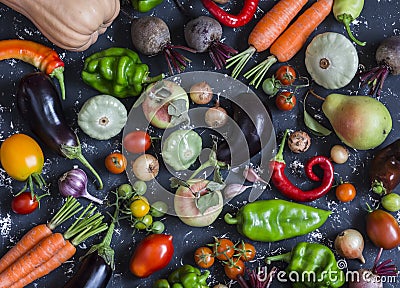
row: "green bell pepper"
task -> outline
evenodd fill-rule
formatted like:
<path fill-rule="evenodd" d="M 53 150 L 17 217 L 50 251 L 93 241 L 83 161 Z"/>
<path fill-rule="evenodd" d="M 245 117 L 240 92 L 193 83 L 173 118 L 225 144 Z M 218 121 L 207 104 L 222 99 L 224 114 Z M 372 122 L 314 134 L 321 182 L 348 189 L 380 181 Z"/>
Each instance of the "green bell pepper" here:
<path fill-rule="evenodd" d="M 255 241 L 272 242 L 295 237 L 309 233 L 320 227 L 327 219 L 331 212 L 324 210 L 301 204 L 278 199 L 271 200 L 260 200 L 249 203 L 241 207 L 235 218 L 228 212 L 224 217 L 225 222 L 229 224 L 236 224 L 238 232 L 250 239 Z"/>
<path fill-rule="evenodd" d="M 327 246 L 317 243 L 300 242 L 294 247 L 292 251 L 284 254 L 274 256 L 266 257 L 265 261 L 268 265 L 273 261 L 278 261 L 282 260 L 290 264 L 286 267 L 286 272 L 289 280 L 296 280 L 292 287 L 301 288 L 307 287 L 312 288 L 316 287 L 323 288 L 335 288 L 343 286 L 345 282 L 345 277 L 344 272 L 340 269 L 333 253 Z"/>
<path fill-rule="evenodd" d="M 177 171 L 181 171 L 187 169 L 195 162 L 197 158 L 200 154 L 202 149 L 202 139 L 196 131 L 190 130 L 177 130 L 172 132 L 163 143 L 162 148 L 162 153 L 163 161 Z"/>
<path fill-rule="evenodd" d="M 210 273 L 207 269 L 203 274 L 199 269 L 194 267 L 190 265 L 184 265 L 179 268 L 175 270 L 168 276 L 168 280 L 166 279 L 159 279 L 153 284 L 153 288 L 209 288 L 206 281 L 210 274 Z"/>
<path fill-rule="evenodd" d="M 142 63 L 137 53 L 129 49 L 125 48 L 112 47 L 93 54 L 85 59 L 84 66 L 82 73 L 82 78 L 85 83 L 102 93 L 121 98 L 140 95 L 145 85 L 163 79 L 163 74 L 153 77 L 148 77 L 149 72 L 149 68 L 146 64 Z"/>
<path fill-rule="evenodd" d="M 135 10 L 142 13 L 147 12 L 151 10 L 162 3 L 164 1 L 162 0 L 131 0 L 132 5 Z"/>
<path fill-rule="evenodd" d="M 333 6 L 332 10 L 335 18 L 341 23 L 343 23 L 349 36 L 352 41 L 361 46 L 365 46 L 367 42 L 362 42 L 355 38 L 351 31 L 350 27 L 350 23 L 354 21 L 360 15 L 364 5 L 364 0 L 335 0 Z"/>

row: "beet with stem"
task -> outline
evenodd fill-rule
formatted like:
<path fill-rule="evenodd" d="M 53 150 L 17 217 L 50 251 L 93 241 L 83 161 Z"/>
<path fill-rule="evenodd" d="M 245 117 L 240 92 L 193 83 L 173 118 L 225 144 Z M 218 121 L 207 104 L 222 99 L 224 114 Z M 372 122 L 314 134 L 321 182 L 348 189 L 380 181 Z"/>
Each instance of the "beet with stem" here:
<path fill-rule="evenodd" d="M 361 86 L 366 85 L 370 86 L 369 95 L 375 95 L 380 96 L 381 91 L 383 87 L 384 82 L 389 74 L 396 75 L 400 75 L 400 36 L 392 36 L 382 41 L 378 47 L 375 54 L 376 61 L 379 65 L 369 70 L 364 72 L 360 74 Z"/>
<path fill-rule="evenodd" d="M 153 16 L 145 16 L 140 18 L 136 18 L 132 20 L 131 29 L 131 35 L 133 46 L 141 53 L 148 56 L 152 56 L 163 53 L 167 61 L 169 72 L 174 75 L 174 69 L 179 73 L 184 71 L 190 61 L 191 60 L 176 51 L 176 49 L 180 49 L 195 53 L 195 50 L 185 46 L 179 45 L 171 45 L 171 37 L 168 25 L 160 18 Z"/>

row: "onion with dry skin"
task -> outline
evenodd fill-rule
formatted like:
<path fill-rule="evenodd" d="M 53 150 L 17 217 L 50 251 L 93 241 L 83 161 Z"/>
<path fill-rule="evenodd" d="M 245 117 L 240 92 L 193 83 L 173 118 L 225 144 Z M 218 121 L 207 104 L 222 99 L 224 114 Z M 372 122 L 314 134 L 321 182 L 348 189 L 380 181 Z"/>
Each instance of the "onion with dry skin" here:
<path fill-rule="evenodd" d="M 149 154 L 143 154 L 136 159 L 135 160 L 132 165 L 132 170 L 136 178 L 143 181 L 149 181 L 153 179 L 158 175 L 159 169 L 159 161 L 153 155 Z"/>
<path fill-rule="evenodd" d="M 358 231 L 354 229 L 346 229 L 337 235 L 334 244 L 336 250 L 337 250 L 338 254 L 347 259 L 359 259 L 363 263 L 365 263 L 365 260 L 362 254 L 364 247 L 364 240 L 362 234 Z"/>

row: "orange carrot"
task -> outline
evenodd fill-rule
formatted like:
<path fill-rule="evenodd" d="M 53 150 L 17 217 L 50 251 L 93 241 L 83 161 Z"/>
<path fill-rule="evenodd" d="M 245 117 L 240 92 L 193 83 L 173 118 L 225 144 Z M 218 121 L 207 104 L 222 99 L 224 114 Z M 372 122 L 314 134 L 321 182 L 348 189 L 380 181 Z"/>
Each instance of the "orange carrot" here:
<path fill-rule="evenodd" d="M 35 226 L 24 235 L 0 260 L 0 273 L 2 272 L 18 259 L 30 250 L 37 244 L 42 240 L 51 234 L 54 229 L 68 219 L 82 208 L 79 203 L 76 199 L 72 197 L 68 197 L 66 201 L 63 205 L 54 216 L 49 223 L 45 224 L 40 224 Z"/>
<path fill-rule="evenodd" d="M 289 60 L 299 52 L 312 32 L 318 27 L 331 12 L 333 4 L 333 0 L 319 0 L 314 3 L 301 15 L 295 21 L 271 46 L 270 51 L 272 55 L 262 62 L 244 74 L 245 79 L 255 76 L 249 84 L 254 85 L 257 89 L 269 68 L 279 60 L 281 62 L 285 62 Z"/>
<path fill-rule="evenodd" d="M 304 5 L 309 1 L 307 0 L 281 0 L 269 11 L 264 15 L 262 19 L 258 22 L 251 32 L 248 39 L 248 44 L 256 49 L 257 52 L 261 52 L 267 50 L 274 42 L 283 32 L 293 19 L 300 11 Z"/>
<path fill-rule="evenodd" d="M 60 266 L 75 255 L 76 251 L 76 247 L 69 241 L 67 240 L 64 246 L 59 250 L 57 252 L 54 256 L 31 272 L 27 275 L 9 287 L 10 288 L 21 288 L 44 276 L 48 274 Z"/>
<path fill-rule="evenodd" d="M 43 239 L 53 233 L 52 232 L 49 227 L 45 224 L 41 224 L 36 226 L 35 226 L 30 230 L 17 242 L 15 246 L 6 253 L 0 260 L 0 273 L 4 271 L 7 267 L 11 265 L 15 260 L 19 258 L 32 248 Z"/>
<path fill-rule="evenodd" d="M 288 61 L 298 53 L 306 42 L 308 38 L 311 34 L 323 21 L 330 13 L 333 5 L 333 0 L 319 0 L 315 3 L 301 15 L 298 18 L 273 44 L 270 49 L 270 53 L 276 57 L 280 62 L 284 62 Z"/>
<path fill-rule="evenodd" d="M 249 60 L 255 52 L 262 52 L 269 48 L 290 23 L 308 1 L 306 0 L 280 0 L 273 8 L 264 15 L 251 32 L 248 39 L 249 48 L 242 52 L 228 59 L 227 61 L 226 69 L 236 64 L 232 73 L 232 77 L 236 78 Z"/>
<path fill-rule="evenodd" d="M 7 288 L 19 280 L 27 275 L 37 267 L 48 261 L 52 257 L 56 254 L 57 251 L 64 247 L 66 242 L 63 235 L 60 233 L 54 233 L 41 240 L 40 242 L 16 261 L 10 266 L 3 271 L 0 275 L 0 288 Z"/>

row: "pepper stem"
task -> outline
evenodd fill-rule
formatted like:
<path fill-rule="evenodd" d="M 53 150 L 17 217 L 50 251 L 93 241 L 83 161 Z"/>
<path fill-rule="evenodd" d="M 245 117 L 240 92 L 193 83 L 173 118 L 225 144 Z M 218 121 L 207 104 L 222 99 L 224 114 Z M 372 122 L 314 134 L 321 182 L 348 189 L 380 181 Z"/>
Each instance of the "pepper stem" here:
<path fill-rule="evenodd" d="M 233 217 L 230 213 L 226 213 L 224 217 L 224 221 L 228 224 L 233 225 L 238 223 L 238 222 L 237 218 Z"/>
<path fill-rule="evenodd" d="M 283 261 L 287 263 L 289 263 L 291 261 L 292 253 L 290 252 L 288 252 L 283 254 L 272 256 L 266 257 L 265 260 L 266 264 L 271 264 L 271 262 L 278 261 Z"/>
<path fill-rule="evenodd" d="M 156 82 L 161 80 L 166 76 L 162 73 L 156 76 L 152 77 L 147 76 L 143 78 L 142 83 L 144 84 L 148 84 Z"/>
<path fill-rule="evenodd" d="M 81 150 L 81 146 L 79 143 L 78 146 L 75 146 L 61 145 L 61 151 L 64 156 L 69 159 L 75 159 L 79 160 L 82 164 L 92 172 L 98 181 L 99 183 L 99 189 L 103 189 L 103 183 L 99 175 L 96 171 L 83 155 Z"/>
<path fill-rule="evenodd" d="M 350 15 L 345 13 L 345 14 L 340 15 L 337 17 L 339 21 L 343 23 L 345 27 L 347 33 L 350 39 L 356 43 L 357 45 L 364 46 L 366 45 L 366 42 L 362 42 L 355 38 L 351 31 L 350 26 L 351 22 L 355 19 Z"/>
<path fill-rule="evenodd" d="M 286 139 L 289 131 L 289 129 L 286 129 L 283 137 L 278 151 L 274 159 L 275 161 L 284 163 L 285 162 L 283 156 L 283 152 L 285 144 Z"/>
<path fill-rule="evenodd" d="M 61 92 L 62 100 L 65 100 L 65 90 L 64 77 L 63 73 L 64 71 L 64 67 L 58 67 L 53 70 L 53 71 L 50 75 L 51 77 L 55 77 L 58 80 L 60 87 Z"/>

